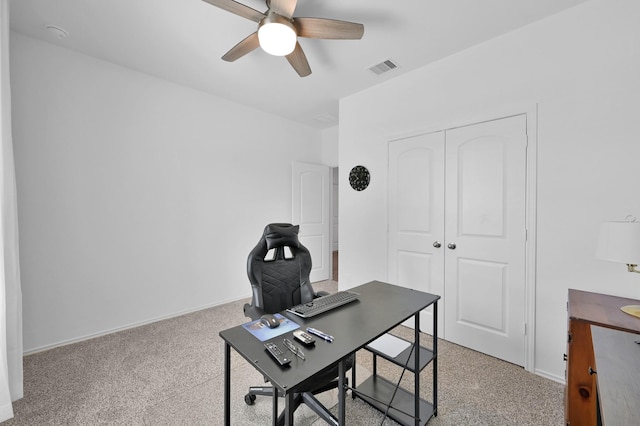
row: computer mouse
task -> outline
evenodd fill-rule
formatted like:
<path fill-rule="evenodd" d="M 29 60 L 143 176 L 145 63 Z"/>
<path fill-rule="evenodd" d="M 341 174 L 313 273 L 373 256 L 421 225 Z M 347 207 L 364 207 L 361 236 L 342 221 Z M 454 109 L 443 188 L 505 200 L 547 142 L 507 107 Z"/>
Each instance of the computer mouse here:
<path fill-rule="evenodd" d="M 275 328 L 279 326 L 280 324 L 279 320 L 274 316 L 270 314 L 264 314 L 266 315 L 262 315 L 260 319 L 261 323 L 270 328 Z"/>

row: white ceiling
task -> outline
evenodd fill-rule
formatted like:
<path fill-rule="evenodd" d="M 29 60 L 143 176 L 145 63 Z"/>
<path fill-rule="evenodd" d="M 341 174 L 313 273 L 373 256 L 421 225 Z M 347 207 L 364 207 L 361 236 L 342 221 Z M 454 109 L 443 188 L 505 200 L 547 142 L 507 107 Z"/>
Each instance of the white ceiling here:
<path fill-rule="evenodd" d="M 299 39 L 312 69 L 311 76 L 300 78 L 284 58 L 270 56 L 259 49 L 230 64 L 219 58 L 238 42 L 257 29 L 256 23 L 222 10 L 200 0 L 10 0 L 11 30 L 98 58 L 234 101 L 318 128 L 337 125 L 339 99 L 586 1 L 576 0 L 299 0 L 294 16 L 331 18 L 365 24 L 363 40 L 331 40 Z M 400 68 L 380 76 L 373 74 L 368 68 L 391 58 Z M 64 28 L 69 34 L 68 38 L 58 39 L 45 29 L 48 24 Z M 264 0 L 240 0 L 246 5 L 261 11 L 267 10 Z"/>

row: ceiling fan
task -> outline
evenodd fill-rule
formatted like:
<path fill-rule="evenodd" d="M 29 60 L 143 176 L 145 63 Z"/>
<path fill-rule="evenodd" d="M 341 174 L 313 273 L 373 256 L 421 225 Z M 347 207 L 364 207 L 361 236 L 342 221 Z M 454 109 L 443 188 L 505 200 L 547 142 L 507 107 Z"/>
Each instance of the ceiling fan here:
<path fill-rule="evenodd" d="M 297 37 L 324 39 L 361 39 L 364 33 L 364 26 L 361 24 L 331 19 L 317 18 L 293 17 L 298 0 L 265 0 L 268 10 L 264 13 L 232 0 L 202 0 L 210 4 L 258 23 L 258 29 L 233 47 L 221 58 L 226 61 L 232 62 L 260 47 L 268 53 L 278 56 L 285 56 L 300 77 L 311 75 L 311 70 L 303 50 L 298 42 Z"/>

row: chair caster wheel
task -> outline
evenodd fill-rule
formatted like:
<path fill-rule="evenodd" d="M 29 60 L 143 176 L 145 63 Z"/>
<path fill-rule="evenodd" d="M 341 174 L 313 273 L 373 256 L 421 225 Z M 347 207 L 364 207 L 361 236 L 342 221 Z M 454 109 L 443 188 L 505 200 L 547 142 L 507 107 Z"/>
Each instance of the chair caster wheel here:
<path fill-rule="evenodd" d="M 246 404 L 250 406 L 253 405 L 254 405 L 256 399 L 256 395 L 253 395 L 249 393 L 244 396 L 244 400 Z"/>

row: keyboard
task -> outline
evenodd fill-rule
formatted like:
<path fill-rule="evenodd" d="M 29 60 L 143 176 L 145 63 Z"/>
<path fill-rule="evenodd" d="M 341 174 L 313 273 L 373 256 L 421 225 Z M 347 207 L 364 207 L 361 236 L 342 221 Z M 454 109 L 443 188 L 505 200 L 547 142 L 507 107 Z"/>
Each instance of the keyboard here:
<path fill-rule="evenodd" d="M 357 300 L 359 296 L 357 293 L 346 291 L 340 291 L 336 293 L 316 298 L 309 302 L 291 307 L 287 311 L 304 318 L 309 318 L 338 307 Z"/>

